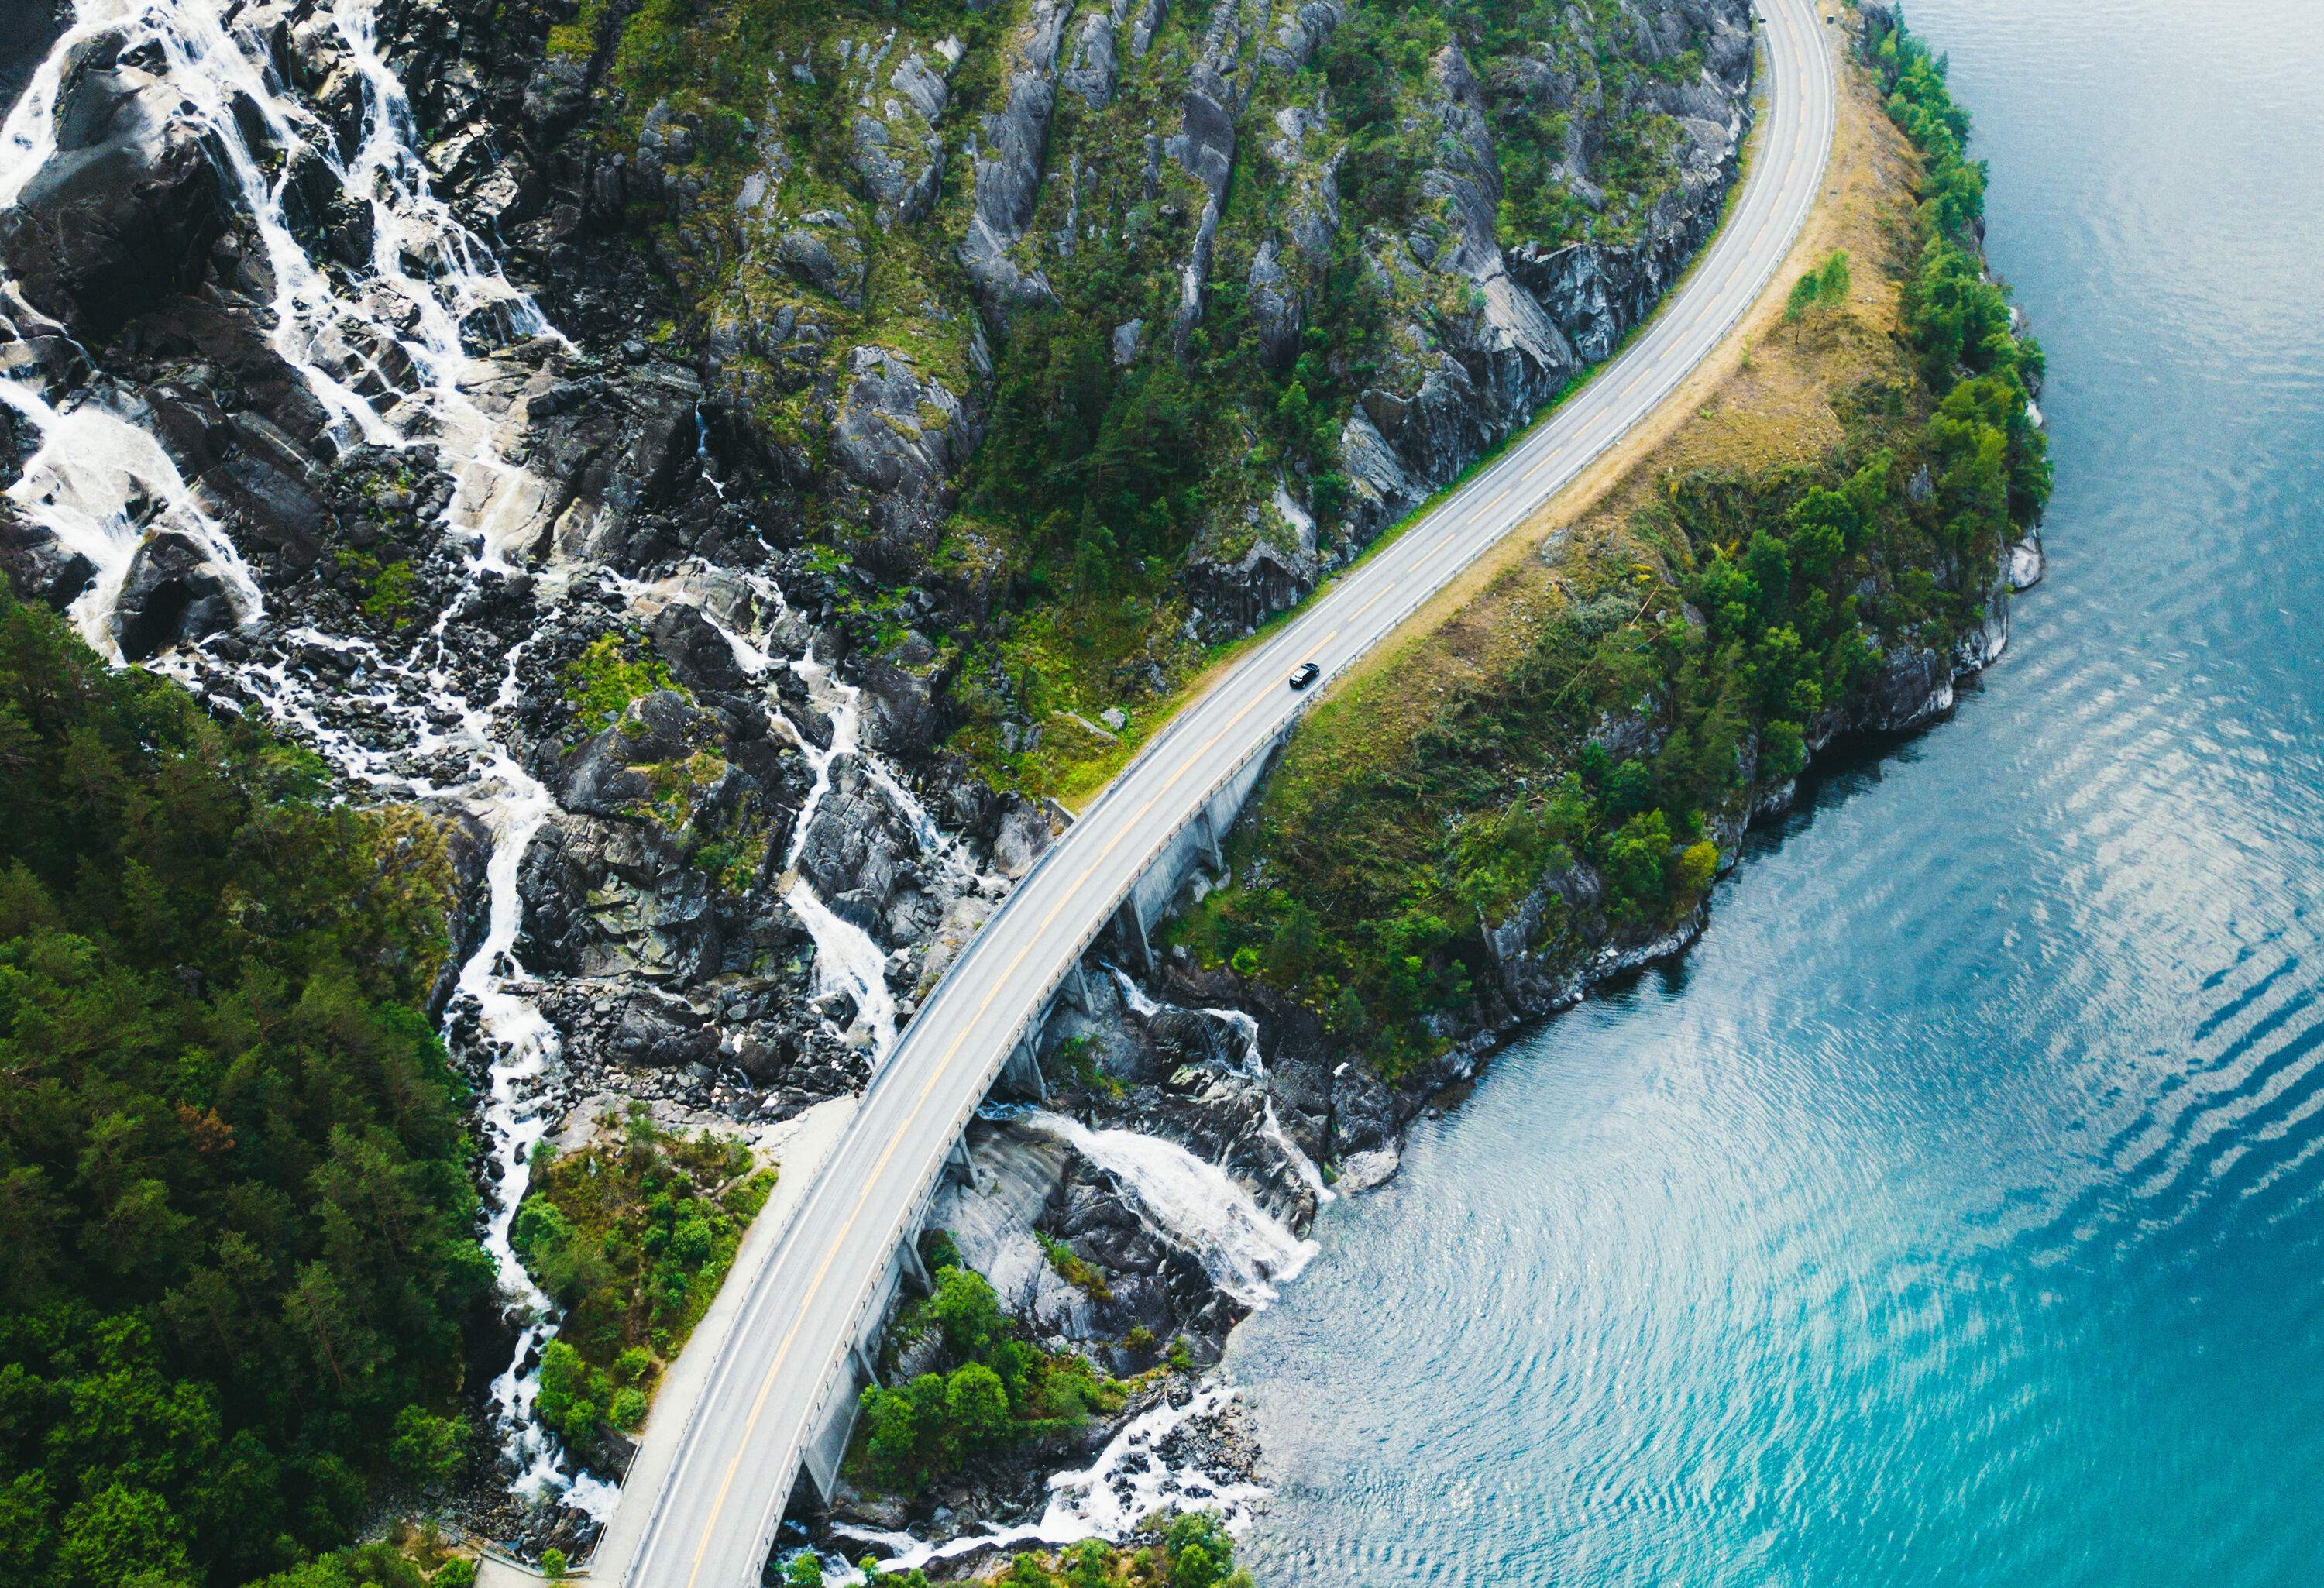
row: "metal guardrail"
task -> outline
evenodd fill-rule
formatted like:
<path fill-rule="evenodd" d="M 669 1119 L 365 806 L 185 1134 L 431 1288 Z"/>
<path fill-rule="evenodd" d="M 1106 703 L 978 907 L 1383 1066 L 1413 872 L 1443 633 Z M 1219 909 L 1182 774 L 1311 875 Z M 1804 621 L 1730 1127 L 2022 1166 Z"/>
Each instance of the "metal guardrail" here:
<path fill-rule="evenodd" d="M 1186 813 L 1148 851 L 1125 888 L 1096 913 L 1094 923 L 1079 937 L 1074 949 L 1030 1004 L 1029 1012 L 1015 1020 L 993 1048 L 995 1057 L 985 1068 L 964 1106 L 956 1113 L 945 1140 L 957 1139 L 1005 1066 L 1008 1056 L 1027 1033 L 1027 1029 L 1050 1008 L 1067 974 L 1102 932 L 1140 880 L 1226 786 L 1256 759 L 1278 748 L 1317 699 L 1315 693 L 1304 693 L 1282 720 L 1206 787 Z M 848 1313 L 849 1323 L 821 1369 L 819 1391 L 810 1404 L 809 1428 L 821 1426 L 843 1365 L 862 1336 L 866 1315 L 887 1276 L 886 1267 L 876 1268 L 860 1290 Z M 921 1006 L 922 1012 L 937 1002 L 954 981 L 968 974 L 994 937 L 993 926 L 1030 891 L 1032 883 L 1065 847 L 1061 841 L 1049 846 L 978 931 L 969 946 L 953 964 Z M 1416 593 L 1333 672 L 1341 674 L 1392 638 L 1414 614 L 1433 599 L 1474 560 L 1473 556 L 1443 570 L 1441 577 L 1416 581 Z M 1151 760 L 1157 759 L 1183 735 L 1194 713 L 1181 713 L 1133 757 L 1074 826 L 1084 826 L 1136 780 L 1135 774 Z M 917 1235 L 916 1223 L 923 1223 L 941 1179 L 946 1155 L 940 1153 L 920 1177 L 919 1193 L 907 1201 L 904 1214 L 888 1232 L 882 1244 L 891 1264 L 901 1242 Z M 1710 345 L 1715 347 L 1754 307 L 1789 254 L 1789 247 L 1771 258 L 1718 324 Z M 1637 421 L 1616 426 L 1540 491 L 1537 500 L 1545 500 L 1574 482 L 1630 432 Z M 1524 455 L 1521 448 L 1505 453 L 1423 519 L 1431 518 L 1462 497 L 1480 495 L 1487 487 L 1517 471 Z M 757 1296 L 744 1300 L 704 1383 L 706 1390 L 721 1374 Z M 1829 168 L 1832 139 L 1828 135 L 1818 147 L 1816 173 L 1807 190 L 1812 197 L 1791 228 L 1790 236 L 1795 242 Z M 1280 651 L 1300 633 L 1296 620 L 1251 654 L 1237 668 L 1258 668 Z M 789 1492 L 787 1488 L 761 1526 L 758 1546 L 760 1559 L 771 1552 Z M 867 1109 L 898 1068 L 893 1052 L 863 1093 L 862 1107 Z M 1674 374 L 1645 411 L 1650 412 L 1702 365 L 1701 359 Z M 1739 232 L 1724 227 L 1711 244 L 1711 254 L 1730 244 L 1740 248 Z M 671 1489 L 665 1483 L 644 1533 L 650 1537 Z M 697 1400 L 679 1435 L 678 1457 L 682 1455 L 702 1402 Z M 1812 29 L 1806 39 L 1812 57 L 1822 49 L 1821 30 Z M 1397 534 L 1399 543 L 1420 532 L 1421 522 L 1409 522 Z M 1620 363 L 1618 359 L 1599 377 L 1609 378 Z M 761 1272 L 761 1279 L 777 1265 L 771 1257 Z M 1503 536 L 1496 535 L 1487 545 L 1497 544 Z M 1829 52 L 1821 56 L 1829 68 Z"/>

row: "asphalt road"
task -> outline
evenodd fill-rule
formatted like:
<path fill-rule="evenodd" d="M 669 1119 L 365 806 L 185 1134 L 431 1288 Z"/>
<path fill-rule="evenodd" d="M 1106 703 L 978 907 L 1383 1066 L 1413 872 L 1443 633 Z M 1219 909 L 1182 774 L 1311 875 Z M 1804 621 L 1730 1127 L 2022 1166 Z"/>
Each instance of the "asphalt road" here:
<path fill-rule="evenodd" d="M 1699 267 L 1646 333 L 1554 417 L 1400 538 L 1351 572 L 1178 716 L 1092 806 L 995 913 L 904 1034 L 769 1260 L 729 1280 L 749 1287 L 689 1416 L 649 1434 L 590 1576 L 630 1588 L 742 1588 L 758 1583 L 800 1459 L 831 1394 L 849 1392 L 842 1370 L 869 1305 L 966 1119 L 983 1098 L 1006 1053 L 1143 870 L 1227 776 L 1272 741 L 1315 691 L 1293 693 L 1285 679 L 1302 661 L 1318 663 L 1326 684 L 1665 400 L 1760 295 L 1814 204 L 1833 134 L 1836 93 L 1826 31 L 1807 0 L 1761 0 L 1769 84 L 1761 145 L 1736 209 Z"/>

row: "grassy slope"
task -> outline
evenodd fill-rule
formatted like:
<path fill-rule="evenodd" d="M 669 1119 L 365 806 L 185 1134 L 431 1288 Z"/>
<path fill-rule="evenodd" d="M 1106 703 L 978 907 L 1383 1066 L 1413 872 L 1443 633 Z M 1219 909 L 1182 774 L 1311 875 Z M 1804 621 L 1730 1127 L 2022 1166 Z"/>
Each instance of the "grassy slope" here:
<path fill-rule="evenodd" d="M 1545 881 L 1572 883 L 1547 900 L 1526 945 L 1554 963 L 1573 963 L 1605 939 L 1651 936 L 1694 907 L 1718 863 L 1711 822 L 1791 774 L 1803 725 L 1864 688 L 1889 647 L 1944 649 L 1969 621 L 2000 541 L 2047 491 L 2039 439 L 2024 425 L 2015 366 L 2038 367 L 2038 350 L 1998 338 L 1965 371 L 1923 356 L 1929 326 L 1912 318 L 1904 287 L 1939 256 L 1964 257 L 1918 198 L 1961 178 L 1957 161 L 1936 180 L 1889 124 L 1868 77 L 1851 69 L 1829 201 L 1787 270 L 1735 340 L 1631 446 L 1601 466 L 1310 715 L 1231 848 L 1240 885 L 1212 894 L 1176 930 L 1202 958 L 1265 980 L 1315 1010 L 1336 1036 L 1392 1071 L 1422 1058 L 1477 1018 L 1476 996 L 1493 971 L 1477 928 L 1502 922 Z M 1794 279 L 1838 247 L 1856 261 L 1846 304 L 1783 328 L 1780 306 Z M 1809 521 L 1829 508 L 1849 524 L 1822 552 Z M 1975 310 L 1991 319 L 2001 300 L 1988 287 Z"/>

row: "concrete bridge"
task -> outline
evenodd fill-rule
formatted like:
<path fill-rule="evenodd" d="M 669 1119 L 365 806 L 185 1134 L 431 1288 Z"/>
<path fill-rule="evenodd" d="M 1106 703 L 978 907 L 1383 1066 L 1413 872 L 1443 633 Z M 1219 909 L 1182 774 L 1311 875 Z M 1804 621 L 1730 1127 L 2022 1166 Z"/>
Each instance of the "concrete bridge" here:
<path fill-rule="evenodd" d="M 867 1351 L 903 1283 L 919 1281 L 916 1242 L 943 1174 L 968 1172 L 960 1145 L 966 1122 L 997 1083 L 1038 1094 L 1043 1084 L 1031 1048 L 1059 996 L 1073 996 L 1084 955 L 1104 934 L 1117 934 L 1130 956 L 1150 957 L 1146 936 L 1195 865 L 1217 863 L 1218 840 L 1311 697 L 1285 687 L 1292 669 L 1312 660 L 1327 680 L 1346 669 L 1668 399 L 1759 298 L 1790 252 L 1820 190 L 1835 125 L 1835 41 L 1811 0 L 1762 0 L 1768 88 L 1758 149 L 1729 218 L 1692 276 L 1635 342 L 1561 410 L 1246 656 L 1160 732 L 1003 901 L 926 1003 L 816 1164 L 788 1162 L 779 1196 L 750 1231 L 732 1276 L 669 1379 L 588 1576 L 628 1588 L 738 1588 L 757 1583 L 796 1488 L 830 1494 L 871 1368 Z"/>

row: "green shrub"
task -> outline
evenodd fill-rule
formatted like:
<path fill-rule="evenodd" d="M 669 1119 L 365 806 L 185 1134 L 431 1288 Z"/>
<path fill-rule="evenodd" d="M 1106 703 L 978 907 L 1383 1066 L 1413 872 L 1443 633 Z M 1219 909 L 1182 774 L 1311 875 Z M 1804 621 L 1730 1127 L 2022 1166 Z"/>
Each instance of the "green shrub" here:
<path fill-rule="evenodd" d="M 138 670 L 112 671 L 53 614 L 0 594 L 0 756 L 8 816 L 0 836 L 0 1065 L 11 1101 L 0 1113 L 0 1576 L 12 1583 L 245 1583 L 346 1543 L 390 1473 L 428 1481 L 455 1437 L 463 1317 L 492 1285 L 491 1264 L 477 1244 L 465 1093 L 420 1006 L 447 956 L 451 876 L 440 831 L 416 811 L 364 811 L 334 800 L 319 762 L 241 720 L 213 722 L 177 683 Z"/>
<path fill-rule="evenodd" d="M 422 1486 L 440 1486 L 452 1481 L 465 1455 L 470 1430 L 465 1418 L 435 1417 L 416 1406 L 407 1406 L 397 1413 L 388 1454 L 391 1466 L 409 1482 Z"/>
<path fill-rule="evenodd" d="M 936 1293 L 900 1314 L 890 1333 L 893 1338 L 913 1338 L 933 1326 L 942 1336 L 947 1371 L 926 1372 L 906 1383 L 867 1386 L 861 1394 L 860 1443 L 850 1463 L 864 1481 L 896 1492 L 916 1493 L 979 1454 L 1077 1425 L 1091 1410 L 1119 1407 L 1122 1388 L 1099 1379 L 1079 1355 L 1045 1353 L 1022 1338 L 1020 1326 L 1001 1311 L 990 1285 L 973 1270 L 949 1266 L 937 1271 Z"/>
<path fill-rule="evenodd" d="M 632 702 L 655 692 L 678 687 L 664 664 L 645 642 L 624 633 L 607 633 L 594 641 L 582 654 L 567 664 L 562 674 L 566 703 L 574 714 L 574 734 L 580 738 L 596 734 L 620 718 Z"/>
<path fill-rule="evenodd" d="M 713 1134 L 675 1135 L 659 1130 L 641 1105 L 633 1105 L 618 1119 L 618 1140 L 599 1140 L 574 1153 L 538 1160 L 530 1189 L 512 1226 L 512 1242 L 538 1282 L 567 1308 L 557 1337 L 544 1352 L 540 1410 L 544 1420 L 568 1440 L 586 1444 L 604 1423 L 624 1430 L 644 1420 L 658 1361 L 675 1354 L 716 1293 L 748 1225 L 774 1185 L 774 1172 L 758 1170 L 746 1144 Z"/>

